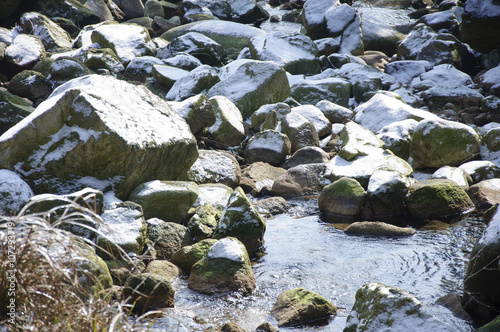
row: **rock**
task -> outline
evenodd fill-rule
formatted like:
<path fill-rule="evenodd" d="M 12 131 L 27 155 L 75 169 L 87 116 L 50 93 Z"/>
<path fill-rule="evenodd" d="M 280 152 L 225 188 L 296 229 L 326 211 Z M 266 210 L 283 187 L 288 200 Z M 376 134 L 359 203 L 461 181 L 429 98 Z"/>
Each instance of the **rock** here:
<path fill-rule="evenodd" d="M 471 177 L 462 169 L 455 167 L 447 166 L 443 166 L 434 172 L 431 177 L 433 179 L 446 179 L 451 180 L 455 182 L 465 190 L 469 189 L 469 185 L 472 181 Z"/>
<path fill-rule="evenodd" d="M 380 150 L 384 147 L 384 143 L 379 139 L 369 130 L 361 126 L 354 122 L 351 121 L 346 123 L 340 133 L 339 143 L 340 150 L 337 156 L 339 156 L 346 160 L 352 160 L 359 156 L 367 156 L 375 150 Z"/>
<path fill-rule="evenodd" d="M 252 129 L 257 132 L 262 130 L 262 126 L 268 117 L 272 112 L 275 112 L 278 119 L 280 122 L 284 117 L 285 115 L 291 111 L 290 107 L 287 103 L 279 102 L 281 103 L 269 104 L 263 105 L 251 115 L 250 120 Z M 271 129 L 270 127 L 265 129 Z"/>
<path fill-rule="evenodd" d="M 168 100 L 182 101 L 188 98 L 201 94 L 206 94 L 210 88 L 220 81 L 220 79 L 214 69 L 209 66 L 200 66 L 190 72 L 188 75 L 178 78 L 167 93 L 166 98 Z"/>
<path fill-rule="evenodd" d="M 286 135 L 274 130 L 265 130 L 255 134 L 249 141 L 245 149 L 245 161 L 250 164 L 259 161 L 267 163 L 274 166 L 278 166 L 282 164 L 291 151 L 291 143 L 287 135 Z"/>
<path fill-rule="evenodd" d="M 318 147 L 314 147 L 310 146 L 311 147 L 305 147 L 298 150 L 288 159 L 283 163 L 282 168 L 289 169 L 296 166 L 307 164 L 323 163 L 326 164 L 330 159 L 329 155 L 323 150 Z"/>
<path fill-rule="evenodd" d="M 383 222 L 371 221 L 364 221 L 362 222 L 355 222 L 351 224 L 345 229 L 345 233 L 351 235 L 358 235 L 381 236 L 410 236 L 415 234 L 416 232 L 413 228 L 409 227 L 400 227 L 389 224 Z"/>
<path fill-rule="evenodd" d="M 186 272 L 190 272 L 194 264 L 205 257 L 212 246 L 218 241 L 215 239 L 204 239 L 199 242 L 189 246 L 185 246 L 174 253 L 171 259 L 172 262 L 180 267 Z"/>
<path fill-rule="evenodd" d="M 283 291 L 278 297 L 271 310 L 271 314 L 277 321 L 279 327 L 293 326 L 298 325 L 314 325 L 323 323 L 329 320 L 337 314 L 337 308 L 331 303 L 319 294 L 309 291 L 303 288 L 297 288 Z"/>
<path fill-rule="evenodd" d="M 440 10 L 440 11 L 428 14 L 421 17 L 416 23 L 422 23 L 430 27 L 435 31 L 439 31 L 441 33 L 445 32 L 450 34 L 457 33 L 459 28 L 459 23 L 455 14 L 454 10 Z"/>
<path fill-rule="evenodd" d="M 498 282 L 500 276 L 498 251 L 500 250 L 500 227 L 500 214 L 498 208 L 480 238 L 476 243 L 471 251 L 466 273 L 464 280 L 464 291 L 462 299 L 462 305 L 466 311 L 473 319 L 476 324 L 482 325 L 490 321 L 496 316 L 500 310 L 500 288 Z"/>
<path fill-rule="evenodd" d="M 174 278 L 183 274 L 180 268 L 172 263 L 166 260 L 154 260 L 149 263 L 143 273 L 150 273 L 160 275 L 170 281 Z"/>
<path fill-rule="evenodd" d="M 125 202 L 117 205 L 114 209 L 104 211 L 101 216 L 103 223 L 98 225 L 97 230 L 98 234 L 96 242 L 99 249 L 99 256 L 108 259 L 118 258 L 122 257 L 124 253 L 134 253 L 140 255 L 143 253 L 144 247 L 146 240 L 146 231 L 147 227 L 141 207 L 133 202 Z"/>
<path fill-rule="evenodd" d="M 144 14 L 144 5 L 142 1 L 138 0 L 114 0 L 115 2 L 123 12 L 125 15 L 125 19 L 128 20 L 135 18 L 142 17 Z"/>
<path fill-rule="evenodd" d="M 223 47 L 231 58 L 235 58 L 244 47 L 247 47 L 251 39 L 259 35 L 266 34 L 262 30 L 243 24 L 221 20 L 216 21 L 211 20 L 209 21 L 200 21 L 187 24 L 171 29 L 164 33 L 161 38 L 171 41 L 176 37 L 189 32 L 199 32 L 212 39 Z"/>
<path fill-rule="evenodd" d="M 253 204 L 255 208 L 259 214 L 264 215 L 268 217 L 277 215 L 287 213 L 291 208 L 290 204 L 282 197 L 271 197 L 254 202 Z"/>
<path fill-rule="evenodd" d="M 321 110 L 312 105 L 302 105 L 300 106 L 296 106 L 291 109 L 292 112 L 296 112 L 303 116 L 310 121 L 314 126 L 320 138 L 324 138 L 326 136 L 331 133 L 331 124 L 329 120 L 325 116 Z"/>
<path fill-rule="evenodd" d="M 246 196 L 242 189 L 238 186 L 234 191 L 230 197 L 227 205 L 222 215 L 218 225 L 212 237 L 218 239 L 230 236 L 235 237 L 245 245 L 247 251 L 252 255 L 258 251 L 263 244 L 263 239 L 266 227 L 265 223 Z"/>
<path fill-rule="evenodd" d="M 129 200 L 141 205 L 144 211 L 144 215 L 146 219 L 155 218 L 159 218 L 165 221 L 177 223 L 182 223 L 188 212 L 198 197 L 198 187 L 194 182 L 174 181 L 163 181 L 156 180 L 144 183 L 136 187 L 129 195 Z"/>
<path fill-rule="evenodd" d="M 345 2 L 339 6 L 333 6 L 327 9 L 324 14 L 328 32 L 331 37 L 336 37 L 341 36 L 341 40 L 339 53 L 345 53 L 355 55 L 360 55 L 364 53 L 364 48 L 361 25 L 361 18 L 359 13 L 353 8 L 347 4 Z"/>
<path fill-rule="evenodd" d="M 54 86 L 58 86 L 63 84 L 73 79 L 84 76 L 90 75 L 91 72 L 80 60 L 69 57 L 64 56 L 56 59 L 50 66 L 48 70 L 48 76 L 50 80 Z"/>
<path fill-rule="evenodd" d="M 150 42 L 151 38 L 146 28 L 133 24 L 105 24 L 99 26 L 92 31 L 91 37 L 92 43 L 98 43 L 101 47 L 112 49 L 124 64 L 127 64 L 136 57 L 142 56 L 153 55 L 153 50 Z"/>
<path fill-rule="evenodd" d="M 454 331 L 456 328 L 440 320 L 428 313 L 417 298 L 402 289 L 377 283 L 369 283 L 362 286 L 356 293 L 356 299 L 352 309 L 347 318 L 346 328 L 343 330 L 347 332 L 365 331 L 392 330 L 399 331 L 412 330 L 416 327 L 431 331 Z"/>
<path fill-rule="evenodd" d="M 332 9 L 332 10 L 340 6 L 340 2 L 335 0 L 308 0 L 304 5 L 300 15 L 299 19 L 301 23 L 304 27 L 307 35 L 314 39 L 329 37 L 329 31 L 327 28 L 327 23 L 325 17 L 328 10 Z"/>
<path fill-rule="evenodd" d="M 223 211 L 215 209 L 212 205 L 208 204 L 204 204 L 196 208 L 194 215 L 190 219 L 187 224 L 188 229 L 195 238 L 197 242 L 207 238 L 210 238 L 217 227 L 219 221 Z"/>
<path fill-rule="evenodd" d="M 319 176 L 317 175 L 323 171 L 324 167 L 323 165 L 319 165 L 320 172 L 315 172 L 309 167 L 315 164 L 310 164 L 308 165 L 301 165 L 291 168 L 284 174 L 275 180 L 272 186 L 271 193 L 274 196 L 279 196 L 287 198 L 316 194 L 320 191 L 321 187 L 319 183 Z"/>
<path fill-rule="evenodd" d="M 245 329 L 240 326 L 239 324 L 232 322 L 227 322 L 229 323 L 225 323 L 221 328 L 221 332 L 245 332 Z"/>
<path fill-rule="evenodd" d="M 431 219 L 448 220 L 462 216 L 474 210 L 474 205 L 465 191 L 455 182 L 450 180 L 432 179 L 415 183 L 411 186 L 406 199 L 406 204 L 411 216 L 415 219 Z"/>
<path fill-rule="evenodd" d="M 27 12 L 22 15 L 19 22 L 23 32 L 24 33 L 39 37 L 44 46 L 47 51 L 53 51 L 59 48 L 68 49 L 72 49 L 72 40 L 70 35 L 63 29 L 46 16 L 36 12 Z"/>
<path fill-rule="evenodd" d="M 35 112 L 29 116 L 29 123 L 23 122 L 9 130 L 0 140 L 1 167 L 10 169 L 17 164 L 30 183 L 36 183 L 32 188 L 45 193 L 52 187 L 60 191 L 57 187 L 62 181 L 69 186 L 73 185 L 80 189 L 77 179 L 89 176 L 104 180 L 114 178 L 116 194 L 119 199 L 126 199 L 131 191 L 139 184 L 154 179 L 165 180 L 183 178 L 186 172 L 198 156 L 196 142 L 184 120 L 163 101 L 144 88 L 106 76 L 93 75 L 73 80 L 55 90 L 49 99 L 39 105 Z"/>
<path fill-rule="evenodd" d="M 408 178 L 402 175 L 398 172 L 393 171 L 377 170 L 372 175 L 368 183 L 367 193 L 373 213 L 373 218 L 380 220 L 394 222 L 401 220 L 404 214 L 405 200 L 406 196 L 411 184 Z"/>
<path fill-rule="evenodd" d="M 488 179 L 490 180 L 485 180 L 471 186 L 467 191 L 467 193 L 475 205 L 478 210 L 487 210 L 494 206 L 496 203 L 500 202 L 500 179 Z"/>
<path fill-rule="evenodd" d="M 4 62 L 12 66 L 11 70 L 14 74 L 23 70 L 29 70 L 40 60 L 46 57 L 46 51 L 39 37 L 25 34 L 19 34 L 13 39 L 12 44 L 5 49 Z"/>
<path fill-rule="evenodd" d="M 221 64 L 226 55 L 224 48 L 219 44 L 210 38 L 198 32 L 189 32 L 185 34 L 175 38 L 168 44 L 167 48 L 171 56 L 173 56 L 179 53 L 187 53 L 197 58 L 204 64 L 215 66 Z"/>
<path fill-rule="evenodd" d="M 379 132 L 382 128 L 395 122 L 411 119 L 418 121 L 425 119 L 430 119 L 438 120 L 439 118 L 435 114 L 415 108 L 403 102 L 397 94 L 376 93 L 369 101 L 353 109 L 355 114 L 354 121 L 364 127 L 375 133 Z"/>
<path fill-rule="evenodd" d="M 104 69 L 108 70 L 113 73 L 122 73 L 125 69 L 121 61 L 114 52 L 114 51 L 109 48 L 95 49 L 97 48 L 90 48 L 88 49 L 82 50 L 82 53 L 78 53 L 75 57 L 82 61 L 85 66 L 90 69 L 96 71 L 100 69 Z"/>
<path fill-rule="evenodd" d="M 291 144 L 291 152 L 294 153 L 301 148 L 311 146 L 319 146 L 319 137 L 313 123 L 299 113 L 297 112 L 289 112 L 284 118 L 281 125 L 281 130 L 283 134 L 287 135 L 290 140 Z"/>
<path fill-rule="evenodd" d="M 83 5 L 80 1 L 74 0 L 63 0 L 61 1 L 47 1 L 41 2 L 40 7 L 40 13 L 49 17 L 58 17 L 65 18 L 70 20 L 79 26 L 85 26 L 98 23 L 102 20 L 97 15 L 88 8 Z"/>
<path fill-rule="evenodd" d="M 243 171 L 243 176 L 249 178 L 254 181 L 257 187 L 261 188 L 264 186 L 272 186 L 273 182 L 279 177 L 287 172 L 285 169 L 273 166 L 263 162 L 255 162 Z"/>
<path fill-rule="evenodd" d="M 334 103 L 327 100 L 320 100 L 315 106 L 322 111 L 326 118 L 332 123 L 345 123 L 353 118 L 354 114 L 351 110 L 347 108 Z"/>
<path fill-rule="evenodd" d="M 9 129 L 33 112 L 34 108 L 32 107 L 31 103 L 20 97 L 10 93 L 4 90 L 0 90 L 0 136 Z"/>
<path fill-rule="evenodd" d="M 241 1 L 231 0 L 226 0 L 215 2 L 207 0 L 200 0 L 192 1 L 190 2 L 201 7 L 206 7 L 216 17 L 222 20 L 233 21 L 244 23 L 252 23 L 264 20 L 270 16 L 259 4 L 252 0 L 245 0 Z"/>
<path fill-rule="evenodd" d="M 218 210 L 224 210 L 230 197 L 234 190 L 223 184 L 216 183 L 218 184 L 202 184 L 198 186 L 199 192 L 198 200 L 194 203 L 193 207 L 201 206 L 208 203 Z"/>
<path fill-rule="evenodd" d="M 439 298 L 436 302 L 436 304 L 442 305 L 444 307 L 450 310 L 456 317 L 471 321 L 471 320 L 470 316 L 466 313 L 461 304 L 461 294 L 460 294 L 453 292 L 445 295 Z"/>
<path fill-rule="evenodd" d="M 162 59 L 163 63 L 170 66 L 190 71 L 203 64 L 195 57 L 189 54 L 185 53 L 179 53 L 172 57 L 164 58 L 171 55 L 167 51 L 167 54 L 160 54 L 160 49 L 158 49 L 157 54 L 158 58 Z"/>
<path fill-rule="evenodd" d="M 500 81 L 498 78 L 500 71 L 500 65 L 483 72 L 481 72 L 475 77 L 475 81 L 479 83 L 477 84 L 488 93 L 496 95 L 496 97 L 499 97 L 500 92 L 498 88 L 500 83 Z"/>
<path fill-rule="evenodd" d="M 378 131 L 376 136 L 384 143 L 384 147 L 392 152 L 397 156 L 404 160 L 408 160 L 410 153 L 410 146 L 413 134 L 418 123 L 416 120 L 409 119 L 391 123 L 383 127 Z"/>
<path fill-rule="evenodd" d="M 241 177 L 241 170 L 237 160 L 236 159 L 233 154 L 225 151 L 207 150 L 199 150 L 199 157 L 188 172 L 186 178 L 188 181 L 192 181 L 198 184 L 209 183 L 221 183 L 233 188 L 238 187 Z"/>
<path fill-rule="evenodd" d="M 188 287 L 198 292 L 209 294 L 237 291 L 245 295 L 253 292 L 255 288 L 255 277 L 253 273 L 248 255 L 244 245 L 234 237 L 227 237 L 216 242 L 210 249 L 205 257 L 192 266 L 191 272 L 188 282 Z"/>
<path fill-rule="evenodd" d="M 216 121 L 216 117 L 212 105 L 207 97 L 203 94 L 199 94 L 188 98 L 180 102 L 169 102 L 173 109 L 186 120 L 193 134 L 197 134 L 214 125 Z"/>
<path fill-rule="evenodd" d="M 268 322 L 266 322 L 261 324 L 260 324 L 257 328 L 255 332 L 277 332 L 279 331 L 278 328 L 277 328 Z"/>
<path fill-rule="evenodd" d="M 174 307 L 174 300 L 175 292 L 168 278 L 154 273 L 141 273 L 139 274 L 131 275 L 126 281 L 124 286 L 123 293 L 128 302 L 134 305 L 134 310 L 141 312 L 151 309 L 155 309 L 169 307 Z"/>
<path fill-rule="evenodd" d="M 410 84 L 414 78 L 419 76 L 432 69 L 432 65 L 429 61 L 421 60 L 402 60 L 398 61 L 394 61 L 386 64 L 384 72 L 394 77 L 399 81 L 404 84 Z"/>
<path fill-rule="evenodd" d="M 265 35 L 261 35 L 254 37 L 250 42 L 249 47 L 253 59 L 264 61 L 274 61 L 287 71 L 293 75 L 298 74 L 315 74 L 319 72 L 319 65 L 317 57 L 318 53 L 317 45 L 308 37 L 298 32 L 294 33 L 273 32 Z"/>
<path fill-rule="evenodd" d="M 311 79 L 309 78 L 301 80 L 291 85 L 291 89 L 290 96 L 302 104 L 310 104 L 314 105 L 322 100 L 328 100 L 342 106 L 347 107 L 349 98 L 351 93 L 351 84 L 345 80 L 340 78 L 328 77 L 330 78 L 316 79 Z"/>
<path fill-rule="evenodd" d="M 145 4 L 144 5 L 144 16 L 153 18 L 156 16 L 164 17 L 165 15 L 165 11 L 161 2 L 156 0 L 147 0 Z"/>
<path fill-rule="evenodd" d="M 475 157 L 479 152 L 479 135 L 470 127 L 461 123 L 444 120 L 430 120 L 422 120 L 415 129 L 410 147 L 410 156 L 417 162 L 428 167 L 439 167 L 447 165 L 453 166 L 461 164 Z"/>
<path fill-rule="evenodd" d="M 338 219 L 343 220 L 356 219 L 361 215 L 366 199 L 366 192 L 359 182 L 351 178 L 343 177 L 326 186 L 321 190 L 318 201 L 318 205 L 323 218 L 330 222 Z"/>
<path fill-rule="evenodd" d="M 185 226 L 171 222 L 167 222 L 157 218 L 152 218 L 147 220 L 147 238 L 152 242 L 157 253 L 158 259 L 164 259 L 168 260 L 171 259 L 172 255 L 183 247 L 193 244 L 193 236 Z"/>
<path fill-rule="evenodd" d="M 92 11 L 95 15 L 99 17 L 101 21 L 110 21 L 114 20 L 114 18 L 110 8 L 108 8 L 108 4 L 103 0 L 87 0 L 84 5 L 84 6 Z"/>
<path fill-rule="evenodd" d="M 8 216 L 12 214 L 14 215 L 21 211 L 21 209 L 34 195 L 33 191 L 27 183 L 15 172 L 5 169 L 0 169 L 0 215 Z"/>
<path fill-rule="evenodd" d="M 481 141 L 482 145 L 485 145 L 486 149 L 492 152 L 495 152 L 500 150 L 500 128 L 494 128 L 490 130 L 483 136 Z"/>
<path fill-rule="evenodd" d="M 482 326 L 475 331 L 479 332 L 493 332 L 498 330 L 499 328 L 500 330 L 500 317 L 497 316 L 497 317 L 487 324 L 486 324 Z"/>
<path fill-rule="evenodd" d="M 13 94 L 18 96 L 27 98 L 33 101 L 37 101 L 39 99 L 44 99 L 48 97 L 52 91 L 52 86 L 50 82 L 40 73 L 35 71 L 29 70 L 23 70 L 23 71 L 15 75 L 8 84 L 7 88 L 9 92 Z"/>
<path fill-rule="evenodd" d="M 484 160 L 485 161 L 476 160 L 470 161 L 463 164 L 458 167 L 464 170 L 472 179 L 474 184 L 485 180 L 500 177 L 500 170 L 493 162 Z"/>
<path fill-rule="evenodd" d="M 500 36 L 490 34 L 489 32 L 500 27 L 499 17 L 500 15 L 500 5 L 494 1 L 482 0 L 474 0 L 464 6 L 464 13 L 462 16 L 462 23 L 460 27 L 460 37 L 463 42 L 468 44 L 474 49 L 483 53 L 487 53 L 499 47 L 500 47 Z"/>
<path fill-rule="evenodd" d="M 140 56 L 142 57 L 137 57 L 131 60 L 127 66 L 123 74 L 128 80 L 134 81 L 145 82 L 147 78 L 152 76 L 153 71 L 153 67 L 158 65 L 162 66 L 163 62 L 159 59 L 155 57 L 151 56 Z M 158 78 L 157 80 L 161 85 L 161 82 Z M 155 75 L 155 79 L 158 75 Z"/>
<path fill-rule="evenodd" d="M 215 124 L 208 129 L 213 139 L 220 144 L 227 146 L 239 146 L 245 137 L 245 130 L 243 124 L 243 119 L 239 109 L 231 100 L 221 95 L 210 97 L 210 101 L 215 114 L 216 120 Z"/>
<path fill-rule="evenodd" d="M 380 51 L 390 56 L 396 52 L 398 42 L 399 42 L 405 38 L 405 35 L 388 25 L 368 19 L 363 18 L 362 23 L 362 33 L 364 49 L 367 50 L 371 50 Z"/>
<path fill-rule="evenodd" d="M 348 63 L 343 65 L 339 70 L 335 72 L 335 76 L 342 78 L 349 81 L 353 85 L 357 82 L 362 82 L 365 80 L 372 82 L 367 86 L 371 86 L 375 87 L 375 83 L 379 85 L 380 83 L 383 90 L 388 90 L 395 86 L 399 85 L 398 81 L 393 77 L 383 72 L 382 71 L 364 63 L 364 61 L 357 57 L 356 58 L 363 62 L 363 64 L 355 63 Z"/>
<path fill-rule="evenodd" d="M 286 73 L 283 68 L 273 62 L 267 61 L 241 60 L 236 61 L 222 68 L 221 72 L 227 68 L 231 72 L 224 77 L 208 91 L 207 96 L 211 97 L 219 95 L 225 96 L 235 104 L 241 112 L 243 118 L 248 118 L 257 109 L 263 105 L 281 102 L 289 96 L 290 90 Z"/>

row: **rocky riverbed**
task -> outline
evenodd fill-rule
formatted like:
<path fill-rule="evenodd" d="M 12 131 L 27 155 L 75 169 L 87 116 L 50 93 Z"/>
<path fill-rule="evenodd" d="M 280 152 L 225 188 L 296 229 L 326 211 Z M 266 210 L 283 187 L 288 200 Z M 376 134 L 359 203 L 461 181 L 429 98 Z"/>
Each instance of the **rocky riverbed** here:
<path fill-rule="evenodd" d="M 348 317 L 334 328 L 346 331 L 428 329 L 446 331 L 497 324 L 500 311 L 499 264 L 500 143 L 500 39 L 494 32 L 500 30 L 500 5 L 490 0 L 423 2 L 386 1 L 357 3 L 333 0 L 281 1 L 185 0 L 177 2 L 150 0 L 25 1 L 5 0 L 0 7 L 0 214 L 11 221 L 19 211 L 52 220 L 69 200 L 91 208 L 98 219 L 85 226 L 70 224 L 64 229 L 95 244 L 92 264 L 107 263 L 103 276 L 139 311 L 177 307 L 178 292 L 191 297 L 246 298 L 270 293 L 269 304 L 255 316 L 269 324 L 244 323 L 246 329 L 269 331 L 281 327 L 329 324 L 338 314 Z M 463 228 L 463 219 L 470 215 L 489 224 L 483 234 L 476 221 L 466 239 L 455 240 L 470 255 L 454 278 L 459 294 L 446 297 L 445 306 L 461 317 L 458 323 L 445 322 L 422 301 L 436 300 L 440 291 L 422 295 L 397 278 L 355 281 L 357 292 L 349 287 L 350 302 L 337 293 L 306 283 L 280 284 L 280 293 L 261 289 L 273 285 L 261 277 L 267 248 L 287 239 L 265 237 L 273 217 L 297 212 L 291 205 L 297 197 L 310 203 L 303 213 L 322 225 L 335 225 L 345 237 L 372 236 L 379 242 L 422 237 L 434 228 Z M 209 328 L 238 331 L 244 328 L 220 319 Z M 371 246 L 356 240 L 347 246 Z M 412 258 L 403 260 L 411 272 Z M 210 311 L 210 300 L 199 302 Z"/>

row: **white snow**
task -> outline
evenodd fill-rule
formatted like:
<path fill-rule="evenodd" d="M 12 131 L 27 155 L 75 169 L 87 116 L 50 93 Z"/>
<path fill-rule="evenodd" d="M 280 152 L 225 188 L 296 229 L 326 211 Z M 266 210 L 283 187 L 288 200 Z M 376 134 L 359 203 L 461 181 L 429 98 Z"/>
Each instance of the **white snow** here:
<path fill-rule="evenodd" d="M 0 216 L 10 210 L 17 212 L 35 195 L 29 185 L 15 172 L 5 169 L 0 169 Z"/>
<path fill-rule="evenodd" d="M 468 182 L 466 179 L 465 174 L 467 174 L 463 169 L 447 166 L 443 166 L 437 170 L 432 174 L 432 178 L 435 179 L 446 179 L 451 180 L 455 182 L 459 185 L 461 186 L 468 187 Z"/>
<path fill-rule="evenodd" d="M 437 35 L 431 28 L 421 23 L 414 27 L 410 33 L 403 39 L 402 43 L 409 51 L 409 53 L 405 59 L 410 60 L 415 59 L 418 53 L 424 47 L 429 44 L 433 41 L 437 39 Z"/>
<path fill-rule="evenodd" d="M 210 204 L 217 209 L 225 209 L 229 199 L 233 191 L 231 188 L 222 184 L 200 184 L 198 186 L 199 194 L 197 199 L 193 205 L 193 207 L 197 207 L 206 204 Z"/>
<path fill-rule="evenodd" d="M 432 68 L 432 66 L 429 61 L 421 60 L 402 60 L 400 61 L 396 61 L 386 64 L 385 71 L 387 73 L 394 77 L 404 84 L 408 84 L 416 77 L 423 74 L 428 70 Z"/>
<path fill-rule="evenodd" d="M 478 241 L 478 245 L 486 246 L 500 242 L 500 210 L 498 209 L 497 209 L 491 220 L 488 225 L 480 239 Z"/>
<path fill-rule="evenodd" d="M 243 118 L 240 111 L 233 102 L 229 99 L 220 95 L 218 95 L 211 98 L 210 99 L 211 102 L 215 101 L 217 105 L 215 108 L 216 112 L 216 122 L 212 127 L 208 128 L 211 133 L 217 131 L 224 121 L 230 122 L 231 126 L 244 135 L 245 131 L 244 132 Z"/>
<path fill-rule="evenodd" d="M 490 69 L 480 76 L 481 81 L 484 83 L 493 85 L 500 84 L 500 65 L 491 69 Z"/>
<path fill-rule="evenodd" d="M 5 53 L 5 57 L 10 58 L 19 66 L 23 67 L 35 62 L 42 58 L 42 54 L 45 50 L 43 45 L 37 37 L 25 34 L 21 34 L 15 37 L 12 44 L 6 48 Z"/>
<path fill-rule="evenodd" d="M 267 131 L 256 134 L 249 142 L 247 149 L 258 149 L 269 150 L 274 151 L 280 154 L 284 152 L 285 139 L 284 135 L 276 131 Z"/>
<path fill-rule="evenodd" d="M 221 179 L 227 178 L 233 181 L 237 181 L 237 169 L 234 164 L 232 159 L 227 155 L 220 151 L 207 151 L 203 152 L 199 151 L 199 157 L 191 167 L 191 170 L 195 170 L 197 174 L 199 174 L 204 178 L 210 178 L 217 182 Z"/>
<path fill-rule="evenodd" d="M 378 170 L 373 173 L 369 180 L 367 191 L 368 192 L 374 195 L 387 192 L 396 184 L 400 183 L 404 183 L 408 189 L 410 186 L 410 182 L 408 178 L 404 176 L 397 172 L 393 171 Z"/>
<path fill-rule="evenodd" d="M 300 114 L 296 112 L 289 112 L 285 117 L 287 123 L 290 128 L 299 128 L 309 121 L 309 120 Z"/>
<path fill-rule="evenodd" d="M 251 43 L 256 51 L 258 60 L 269 61 L 273 61 L 282 66 L 296 61 L 305 60 L 313 60 L 316 56 L 312 51 L 313 42 L 309 38 L 302 34 L 298 33 L 284 33 L 276 32 L 265 35 L 258 36 L 252 39 Z"/>
<path fill-rule="evenodd" d="M 111 242 L 119 244 L 135 243 L 141 235 L 141 230 L 144 226 L 142 222 L 143 220 L 141 211 L 124 207 L 120 207 L 112 210 L 106 210 L 101 216 L 104 222 L 104 225 L 99 225 L 97 230 L 101 233 Z"/>
<path fill-rule="evenodd" d="M 207 253 L 207 257 L 212 259 L 221 258 L 242 263 L 246 262 L 245 261 L 245 249 L 244 245 L 234 238 L 223 238 L 215 243 Z"/>
<path fill-rule="evenodd" d="M 410 139 L 418 123 L 415 119 L 411 119 L 404 120 L 395 122 L 383 127 L 380 131 L 377 132 L 376 136 L 383 141 L 387 143 L 388 142 L 400 141 L 404 139 Z"/>
<path fill-rule="evenodd" d="M 329 121 L 324 114 L 320 109 L 312 105 L 302 105 L 291 108 L 291 112 L 296 112 L 300 114 L 310 121 L 314 126 L 317 132 L 320 133 L 324 132 L 325 130 L 328 131 L 331 125 Z"/>
<path fill-rule="evenodd" d="M 325 13 L 325 18 L 327 25 L 327 27 L 332 36 L 336 36 L 342 33 L 347 27 L 347 26 L 353 22 L 356 16 L 356 11 L 350 6 L 345 3 L 337 7 L 330 7 Z"/>
<path fill-rule="evenodd" d="M 459 83 L 465 86 L 472 87 L 473 85 L 473 81 L 469 75 L 457 69 L 453 66 L 449 64 L 442 64 L 436 66 L 429 71 L 422 74 L 417 78 L 413 79 L 412 85 L 417 82 L 422 81 L 428 80 L 441 85 L 447 85 L 451 83 Z"/>
<path fill-rule="evenodd" d="M 335 0 L 307 0 L 303 7 L 303 11 L 307 25 L 313 25 L 322 24 L 325 20 L 325 12 L 332 7 L 334 8 L 340 5 L 340 2 Z"/>

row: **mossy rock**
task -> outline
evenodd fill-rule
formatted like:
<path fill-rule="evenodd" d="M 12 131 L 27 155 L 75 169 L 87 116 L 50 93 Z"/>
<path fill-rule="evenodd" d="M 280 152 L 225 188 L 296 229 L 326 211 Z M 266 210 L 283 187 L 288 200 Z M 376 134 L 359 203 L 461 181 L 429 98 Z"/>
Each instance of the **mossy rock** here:
<path fill-rule="evenodd" d="M 143 273 L 139 274 L 131 275 L 126 281 L 124 286 L 123 293 L 128 302 L 134 305 L 134 310 L 139 312 L 148 310 L 149 309 L 154 309 L 170 307 L 174 307 L 174 300 L 175 292 L 169 280 L 165 277 L 157 274 L 149 273 Z"/>
<path fill-rule="evenodd" d="M 366 200 L 366 192 L 359 182 L 351 178 L 343 177 L 338 180 L 324 187 L 320 193 L 318 201 L 319 208 L 322 215 L 326 220 L 330 220 L 332 221 L 337 219 L 344 220 L 354 219 L 360 216 Z"/>
<path fill-rule="evenodd" d="M 152 218 L 147 220 L 147 238 L 153 243 L 159 259 L 170 259 L 172 255 L 183 247 L 193 244 L 193 236 L 185 226 L 171 222 L 166 222 L 157 218 Z"/>
<path fill-rule="evenodd" d="M 126 68 L 122 65 L 121 61 L 113 50 L 109 48 L 95 49 L 97 48 L 88 48 L 84 53 L 79 55 L 78 58 L 90 69 L 95 71 L 99 69 L 106 69 L 114 73 L 119 73 L 123 72 Z"/>
<path fill-rule="evenodd" d="M 219 221 L 222 214 L 222 211 L 216 209 L 210 204 L 205 204 L 196 208 L 196 209 L 194 214 L 188 222 L 187 224 L 187 228 L 196 239 L 198 241 L 211 237 L 214 231 L 217 227 Z"/>
<path fill-rule="evenodd" d="M 49 69 L 50 80 L 58 85 L 75 78 L 88 75 L 92 73 L 80 60 L 70 57 L 61 57 L 56 59 Z"/>
<path fill-rule="evenodd" d="M 33 112 L 34 108 L 32 107 L 31 103 L 18 96 L 14 95 L 7 91 L 0 90 L 0 136 L 9 129 Z"/>
<path fill-rule="evenodd" d="M 185 271 L 187 272 L 191 271 L 192 266 L 201 259 L 203 259 L 206 255 L 210 249 L 217 241 L 216 239 L 205 239 L 190 246 L 186 246 L 177 251 L 170 259 L 173 263 L 177 265 Z"/>
<path fill-rule="evenodd" d="M 149 263 L 145 269 L 143 273 L 151 273 L 160 275 L 170 280 L 171 280 L 175 277 L 182 275 L 182 270 L 177 266 L 173 263 L 166 260 L 154 260 Z"/>
<path fill-rule="evenodd" d="M 384 143 L 368 129 L 350 120 L 343 128 L 340 133 L 339 144 L 340 150 L 338 155 L 348 161 L 353 159 L 359 156 L 368 155 L 375 149 L 381 149 L 384 147 Z"/>

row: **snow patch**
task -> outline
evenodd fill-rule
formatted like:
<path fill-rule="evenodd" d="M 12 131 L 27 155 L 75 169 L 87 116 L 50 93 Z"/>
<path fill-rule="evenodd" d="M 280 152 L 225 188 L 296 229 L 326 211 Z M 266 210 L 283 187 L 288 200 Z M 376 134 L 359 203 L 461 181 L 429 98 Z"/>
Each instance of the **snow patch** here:
<path fill-rule="evenodd" d="M 221 258 L 226 259 L 237 262 L 244 263 L 245 261 L 245 248 L 237 239 L 233 238 L 223 238 L 215 243 L 211 248 L 207 254 L 207 257 L 212 259 Z"/>

